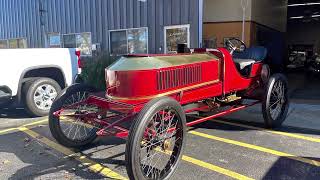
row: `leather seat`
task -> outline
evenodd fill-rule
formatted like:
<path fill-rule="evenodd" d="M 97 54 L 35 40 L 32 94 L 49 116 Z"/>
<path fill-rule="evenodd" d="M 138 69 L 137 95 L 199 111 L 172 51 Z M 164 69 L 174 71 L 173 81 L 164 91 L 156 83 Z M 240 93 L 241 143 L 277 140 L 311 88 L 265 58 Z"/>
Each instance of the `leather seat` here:
<path fill-rule="evenodd" d="M 251 65 L 255 63 L 256 62 L 261 62 L 265 60 L 267 56 L 267 49 L 261 46 L 259 46 L 255 47 L 248 48 L 243 52 L 239 53 L 235 52 L 233 55 L 233 59 L 240 73 L 244 76 L 249 76 L 251 71 Z"/>

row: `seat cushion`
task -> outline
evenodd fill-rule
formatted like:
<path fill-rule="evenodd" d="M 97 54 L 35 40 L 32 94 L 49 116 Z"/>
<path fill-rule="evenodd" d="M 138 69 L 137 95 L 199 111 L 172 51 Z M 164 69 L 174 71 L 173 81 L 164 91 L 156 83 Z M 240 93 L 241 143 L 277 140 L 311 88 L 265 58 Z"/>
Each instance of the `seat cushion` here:
<path fill-rule="evenodd" d="M 241 70 L 250 65 L 256 62 L 255 60 L 251 59 L 233 59 L 239 69 Z"/>
<path fill-rule="evenodd" d="M 256 61 L 262 61 L 266 59 L 267 55 L 267 49 L 261 46 L 257 46 L 255 47 L 247 48 L 245 51 L 240 53 L 234 52 L 233 57 L 235 59 L 245 59 L 249 60 L 250 59 Z"/>

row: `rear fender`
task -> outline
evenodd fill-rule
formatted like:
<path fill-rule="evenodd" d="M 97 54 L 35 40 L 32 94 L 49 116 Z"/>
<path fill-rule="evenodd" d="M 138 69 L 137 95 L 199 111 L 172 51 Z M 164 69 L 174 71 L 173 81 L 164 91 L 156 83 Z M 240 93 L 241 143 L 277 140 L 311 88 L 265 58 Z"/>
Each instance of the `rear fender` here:
<path fill-rule="evenodd" d="M 17 90 L 15 94 L 16 94 L 16 98 L 17 102 L 21 102 L 22 98 L 22 88 L 24 83 L 31 80 L 36 78 L 43 77 L 43 75 L 39 74 L 39 76 L 30 77 L 26 77 L 26 74 L 31 71 L 33 70 L 37 70 L 49 68 L 55 68 L 59 70 L 62 73 L 63 77 L 63 83 L 59 82 L 58 82 L 61 87 L 62 88 L 66 87 L 66 78 L 64 73 L 61 67 L 54 65 L 45 65 L 41 66 L 35 66 L 27 68 L 21 73 L 19 80 L 19 82 Z M 49 77 L 47 78 L 51 78 L 53 77 Z"/>

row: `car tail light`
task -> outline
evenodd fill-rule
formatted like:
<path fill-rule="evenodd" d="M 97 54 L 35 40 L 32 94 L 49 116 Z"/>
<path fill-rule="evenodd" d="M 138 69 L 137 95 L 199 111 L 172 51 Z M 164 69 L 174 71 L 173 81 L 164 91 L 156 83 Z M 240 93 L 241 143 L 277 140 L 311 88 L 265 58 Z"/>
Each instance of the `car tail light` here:
<path fill-rule="evenodd" d="M 81 57 L 81 53 L 80 50 L 76 50 L 75 53 L 75 54 L 77 57 L 78 69 L 79 73 L 81 73 L 82 67 Z"/>

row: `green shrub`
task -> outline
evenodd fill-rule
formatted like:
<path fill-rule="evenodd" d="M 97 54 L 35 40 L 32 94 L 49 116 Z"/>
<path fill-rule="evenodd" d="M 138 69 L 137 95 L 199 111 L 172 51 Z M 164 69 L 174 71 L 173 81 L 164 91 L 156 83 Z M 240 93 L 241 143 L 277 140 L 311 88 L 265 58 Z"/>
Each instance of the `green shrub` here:
<path fill-rule="evenodd" d="M 105 90 L 106 88 L 105 75 L 105 68 L 107 67 L 115 61 L 118 57 L 110 56 L 109 54 L 105 54 L 93 58 L 89 60 L 89 59 L 85 62 L 83 70 L 81 75 L 85 83 L 94 87 L 100 90 Z"/>

